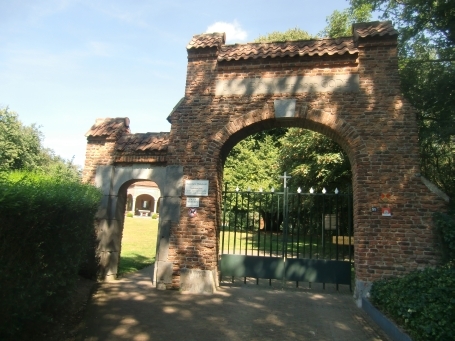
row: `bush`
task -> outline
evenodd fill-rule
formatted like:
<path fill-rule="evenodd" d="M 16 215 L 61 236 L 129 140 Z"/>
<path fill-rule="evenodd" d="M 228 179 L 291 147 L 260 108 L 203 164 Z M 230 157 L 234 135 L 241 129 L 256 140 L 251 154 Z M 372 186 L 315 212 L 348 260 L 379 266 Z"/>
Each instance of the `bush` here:
<path fill-rule="evenodd" d="M 455 340 L 455 289 L 455 267 L 448 265 L 437 268 L 427 268 L 421 271 L 415 271 L 404 277 L 378 281 L 373 284 L 370 294 L 372 303 L 379 309 L 394 320 L 406 330 L 414 341 L 434 340 L 436 341 Z"/>
<path fill-rule="evenodd" d="M 92 186 L 82 184 L 73 180 L 31 173 L 18 172 L 0 176 L 0 276 L 1 280 L 0 301 L 0 339 L 20 339 L 24 333 L 32 333 L 52 322 L 58 313 L 68 302 L 77 281 L 79 267 L 87 252 L 94 232 L 94 218 L 101 196 L 100 192 Z"/>
<path fill-rule="evenodd" d="M 152 216 L 152 219 L 157 219 L 158 218 L 158 214 L 156 213 L 155 212 Z"/>
<path fill-rule="evenodd" d="M 436 231 L 438 235 L 441 244 L 441 248 L 443 260 L 444 263 L 455 262 L 455 216 L 443 213 L 435 213 L 434 217 L 434 221 L 436 226 Z"/>
<path fill-rule="evenodd" d="M 132 212 L 129 212 L 125 215 L 128 217 L 132 218 L 134 216 Z"/>

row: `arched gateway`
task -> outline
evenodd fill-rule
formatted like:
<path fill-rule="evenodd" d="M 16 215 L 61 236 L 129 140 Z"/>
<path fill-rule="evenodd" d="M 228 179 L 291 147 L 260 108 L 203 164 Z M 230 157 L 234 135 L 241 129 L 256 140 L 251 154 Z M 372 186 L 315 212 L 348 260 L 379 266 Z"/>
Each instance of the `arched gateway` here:
<path fill-rule="evenodd" d="M 128 118 L 100 119 L 87 134 L 88 143 L 84 179 L 101 187 L 105 195 L 98 216 L 99 251 L 103 276 L 115 275 L 119 256 L 126 186 L 135 180 L 151 180 L 157 183 L 162 195 L 156 280 L 167 287 L 196 292 L 212 291 L 219 261 L 217 235 L 221 220 L 222 175 L 224 158 L 236 143 L 252 133 L 275 127 L 302 127 L 327 135 L 342 146 L 349 156 L 353 177 L 353 226 L 355 234 L 355 263 L 356 289 L 359 294 L 373 281 L 387 276 L 398 275 L 437 262 L 438 254 L 435 250 L 431 219 L 432 213 L 443 208 L 444 201 L 419 174 L 416 114 L 401 94 L 397 62 L 397 32 L 389 22 L 372 22 L 353 25 L 353 37 L 279 43 L 258 43 L 226 45 L 223 33 L 195 35 L 187 47 L 188 63 L 185 96 L 176 106 L 168 118 L 172 125 L 170 133 L 130 134 Z M 187 200 L 196 195 L 199 199 L 196 217 L 187 213 Z M 386 206 L 392 211 L 392 216 L 382 216 L 380 208 Z"/>

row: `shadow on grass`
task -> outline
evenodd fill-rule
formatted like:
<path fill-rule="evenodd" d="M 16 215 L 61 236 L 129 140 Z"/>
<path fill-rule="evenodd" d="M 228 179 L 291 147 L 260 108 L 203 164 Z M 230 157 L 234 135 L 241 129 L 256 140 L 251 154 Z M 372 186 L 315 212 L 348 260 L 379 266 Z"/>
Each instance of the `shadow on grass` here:
<path fill-rule="evenodd" d="M 151 265 L 155 262 L 155 257 L 151 258 L 138 254 L 134 253 L 127 256 L 120 256 L 120 262 L 118 272 L 118 276 L 120 276 L 143 269 L 144 268 Z"/>

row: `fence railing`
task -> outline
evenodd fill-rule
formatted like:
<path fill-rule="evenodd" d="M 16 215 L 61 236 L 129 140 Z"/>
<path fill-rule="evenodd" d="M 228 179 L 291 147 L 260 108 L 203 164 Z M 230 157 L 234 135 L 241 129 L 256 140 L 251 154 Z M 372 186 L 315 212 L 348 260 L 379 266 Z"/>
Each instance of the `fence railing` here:
<path fill-rule="evenodd" d="M 220 253 L 272 257 L 319 259 L 352 261 L 354 242 L 352 224 L 352 195 L 348 193 L 311 193 L 293 192 L 286 190 L 279 192 L 227 191 L 223 191 L 223 206 L 222 225 L 220 231 Z"/>

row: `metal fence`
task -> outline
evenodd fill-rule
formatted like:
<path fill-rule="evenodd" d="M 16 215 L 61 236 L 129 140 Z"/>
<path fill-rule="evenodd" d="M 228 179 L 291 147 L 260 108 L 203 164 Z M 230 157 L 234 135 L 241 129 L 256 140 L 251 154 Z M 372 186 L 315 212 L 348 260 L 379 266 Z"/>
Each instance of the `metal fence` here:
<path fill-rule="evenodd" d="M 325 191 L 318 193 L 311 191 L 304 193 L 300 189 L 294 190 L 287 188 L 280 192 L 248 191 L 233 190 L 229 191 L 226 186 L 223 195 L 223 209 L 222 224 L 220 232 L 221 276 L 233 274 L 240 275 L 267 276 L 259 278 L 281 277 L 273 271 L 266 270 L 257 272 L 245 268 L 252 267 L 258 268 L 269 261 L 280 267 L 279 262 L 288 260 L 288 264 L 292 263 L 292 259 L 306 260 L 297 262 L 303 266 L 310 264 L 318 268 L 324 264 L 331 264 L 330 269 L 337 264 L 345 269 L 349 268 L 349 273 L 353 259 L 352 197 L 351 193 L 339 193 L 337 189 L 331 193 Z M 322 274 L 327 270 L 320 270 L 322 282 L 328 277 Z M 286 271 L 285 263 L 282 271 Z M 244 263 L 239 267 L 239 261 Z M 246 269 L 243 273 L 240 268 Z"/>

